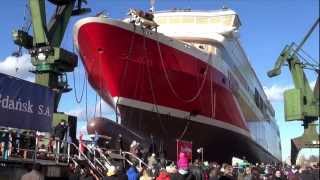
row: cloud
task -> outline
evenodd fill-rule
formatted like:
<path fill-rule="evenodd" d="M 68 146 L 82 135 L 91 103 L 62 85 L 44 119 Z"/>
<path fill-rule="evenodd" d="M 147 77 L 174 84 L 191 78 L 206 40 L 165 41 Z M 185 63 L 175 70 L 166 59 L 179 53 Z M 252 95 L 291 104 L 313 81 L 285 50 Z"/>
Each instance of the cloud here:
<path fill-rule="evenodd" d="M 33 66 L 31 63 L 31 58 L 29 54 L 24 54 L 20 57 L 9 56 L 2 61 L 0 61 L 0 72 L 3 73 L 19 78 L 30 81 L 30 82 L 34 82 L 34 74 L 28 71 L 32 70 Z"/>
<path fill-rule="evenodd" d="M 283 101 L 283 93 L 284 91 L 293 87 L 292 85 L 286 85 L 284 86 L 275 84 L 270 87 L 263 87 L 266 94 L 268 98 L 271 102 L 282 101 Z"/>
<path fill-rule="evenodd" d="M 276 102 L 283 101 L 283 95 L 284 91 L 295 87 L 292 85 L 279 85 L 275 84 L 270 87 L 268 87 L 264 86 L 263 88 L 268 98 L 271 102 Z M 313 90 L 314 86 L 315 86 L 316 80 L 314 80 L 309 83 L 312 90 Z"/>

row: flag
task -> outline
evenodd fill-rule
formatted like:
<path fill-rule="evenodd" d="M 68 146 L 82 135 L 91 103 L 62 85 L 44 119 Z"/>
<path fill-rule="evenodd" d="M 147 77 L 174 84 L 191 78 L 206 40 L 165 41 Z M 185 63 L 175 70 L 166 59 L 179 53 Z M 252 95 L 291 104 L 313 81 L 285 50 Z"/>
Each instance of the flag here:
<path fill-rule="evenodd" d="M 182 152 L 185 153 L 185 154 L 189 161 L 192 161 L 192 142 L 190 141 L 177 140 L 177 159 L 179 158 L 179 154 Z"/>

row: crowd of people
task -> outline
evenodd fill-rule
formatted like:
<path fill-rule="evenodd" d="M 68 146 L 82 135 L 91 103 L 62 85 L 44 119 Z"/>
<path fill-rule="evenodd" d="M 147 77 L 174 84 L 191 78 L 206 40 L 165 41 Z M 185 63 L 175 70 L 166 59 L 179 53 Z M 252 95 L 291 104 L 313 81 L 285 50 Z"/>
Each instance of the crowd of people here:
<path fill-rule="evenodd" d="M 156 144 L 152 142 L 146 153 L 142 152 L 139 142 L 133 141 L 130 147 L 129 151 L 133 154 L 135 158 L 129 158 L 130 163 L 129 167 L 122 163 L 118 163 L 113 165 L 108 168 L 103 177 L 95 171 L 92 167 L 84 165 L 80 165 L 74 162 L 70 162 L 68 169 L 68 179 L 73 180 L 96 180 L 100 179 L 107 180 L 192 180 L 279 180 L 319 180 L 319 163 L 311 166 L 293 166 L 278 164 L 266 164 L 262 163 L 253 165 L 248 163 L 242 164 L 226 164 L 228 163 L 219 164 L 216 162 L 201 161 L 195 158 L 192 163 L 185 153 L 180 152 L 177 162 L 169 161 L 164 158 L 159 152 L 156 152 Z M 13 154 L 19 155 L 23 157 L 29 155 L 22 149 L 34 149 L 36 144 L 36 133 L 26 131 L 21 133 L 14 131 L 8 131 L 2 130 L 0 133 L 0 153 L 4 159 Z M 47 147 L 47 151 L 52 151 L 53 147 L 52 141 L 55 137 L 59 140 L 65 139 L 67 128 L 64 120 L 54 128 L 54 134 L 49 140 Z M 44 179 L 40 164 L 35 164 L 32 170 L 21 177 L 22 180 L 35 179 Z M 122 136 L 120 134 L 117 140 L 117 147 L 121 152 L 123 148 Z M 60 142 L 56 147 L 60 148 L 63 146 Z M 139 159 L 146 163 L 139 163 Z"/>
<path fill-rule="evenodd" d="M 58 147 L 60 153 L 64 149 L 66 149 L 61 142 L 65 139 L 65 135 L 66 135 L 68 127 L 63 119 L 58 125 L 53 128 L 53 133 L 41 133 L 34 131 L 28 130 L 24 130 L 9 128 L 0 128 L 0 154 L 1 158 L 6 160 L 10 157 L 21 157 L 25 159 L 29 159 L 34 158 L 36 150 L 37 152 L 37 158 L 44 159 L 50 159 L 50 154 L 53 154 Z"/>
<path fill-rule="evenodd" d="M 278 164 L 274 165 L 261 163 L 259 164 L 243 166 L 226 164 L 228 163 L 219 164 L 215 162 L 202 162 L 197 159 L 191 162 L 186 158 L 184 153 L 180 153 L 179 159 L 176 163 L 172 162 L 162 163 L 153 153 L 148 159 L 148 166 L 139 166 L 137 162 L 133 161 L 132 165 L 125 171 L 122 165 L 112 166 L 105 173 L 103 180 L 319 180 L 319 164 L 312 166 L 291 166 Z M 70 165 L 70 173 L 69 180 L 95 180 L 99 179 L 95 173 L 88 168 L 83 168 Z"/>

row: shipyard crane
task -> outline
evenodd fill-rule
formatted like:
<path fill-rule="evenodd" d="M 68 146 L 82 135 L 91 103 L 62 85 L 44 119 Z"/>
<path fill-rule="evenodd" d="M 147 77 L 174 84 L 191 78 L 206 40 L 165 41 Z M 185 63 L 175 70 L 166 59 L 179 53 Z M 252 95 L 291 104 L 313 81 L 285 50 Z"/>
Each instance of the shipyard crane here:
<path fill-rule="evenodd" d="M 291 74 L 294 84 L 294 88 L 284 91 L 284 98 L 285 120 L 288 121 L 295 121 L 295 120 L 303 122 L 304 132 L 302 136 L 295 138 L 291 140 L 291 163 L 295 165 L 299 151 L 303 148 L 319 148 L 319 135 L 316 130 L 317 125 L 315 122 L 319 120 L 320 115 L 319 106 L 319 71 L 320 73 L 319 64 L 319 60 L 312 63 L 308 60 L 309 56 L 301 49 L 319 23 L 319 17 L 299 44 L 292 43 L 289 45 L 285 46 L 277 60 L 275 65 L 273 69 L 267 73 L 269 77 L 277 76 L 281 74 L 281 68 L 283 65 L 287 65 Z M 315 71 L 317 78 L 315 86 L 313 90 L 311 88 L 308 80 L 304 71 L 306 69 L 310 69 Z"/>
<path fill-rule="evenodd" d="M 55 6 L 55 10 L 48 23 L 46 19 L 46 7 L 45 0 L 28 0 L 28 8 L 30 12 L 31 20 L 30 24 L 28 26 L 32 25 L 33 32 L 30 36 L 27 29 L 15 30 L 12 35 L 15 44 L 17 44 L 20 48 L 22 47 L 28 50 L 31 56 L 32 65 L 36 67 L 33 72 L 35 75 L 35 83 L 45 86 L 55 91 L 54 107 L 53 122 L 64 119 L 68 122 L 70 118 L 76 121 L 76 117 L 70 116 L 57 111 L 58 105 L 61 97 L 64 92 L 68 92 L 71 90 L 68 85 L 66 74 L 68 72 L 72 72 L 77 65 L 78 59 L 76 54 L 60 47 L 68 24 L 71 16 L 81 15 L 90 11 L 88 8 L 82 8 L 82 4 L 87 2 L 84 0 L 47 0 Z M 15 53 L 16 56 L 22 53 Z"/>

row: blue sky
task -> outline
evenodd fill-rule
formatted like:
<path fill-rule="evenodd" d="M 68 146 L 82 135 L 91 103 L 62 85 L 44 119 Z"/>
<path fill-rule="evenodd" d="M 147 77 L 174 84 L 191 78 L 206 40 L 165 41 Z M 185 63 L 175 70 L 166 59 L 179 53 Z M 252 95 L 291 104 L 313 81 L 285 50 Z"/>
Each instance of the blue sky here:
<path fill-rule="evenodd" d="M 175 8 L 190 8 L 198 10 L 213 10 L 226 6 L 233 9 L 239 14 L 242 24 L 240 31 L 240 40 L 245 51 L 262 84 L 266 89 L 269 96 L 276 111 L 276 118 L 280 128 L 281 134 L 283 153 L 283 157 L 288 157 L 290 150 L 290 138 L 302 135 L 302 129 L 299 122 L 294 122 L 290 123 L 284 122 L 283 107 L 283 102 L 280 95 L 283 90 L 293 85 L 292 81 L 287 69 L 283 68 L 283 73 L 279 76 L 271 79 L 266 76 L 266 72 L 272 68 L 283 47 L 293 41 L 300 42 L 307 31 L 319 15 L 319 1 L 315 0 L 267 0 L 178 0 L 174 1 L 170 0 L 158 0 L 156 3 L 156 10 L 162 10 Z M 12 41 L 11 34 L 12 30 L 21 27 L 24 22 L 25 0 L 12 0 L 3 4 L 0 13 L 0 71 L 28 79 L 32 79 L 32 75 L 26 72 L 30 67 L 28 54 L 18 60 L 12 57 L 9 57 L 16 48 Z M 149 0 L 88 0 L 88 6 L 92 9 L 92 13 L 86 15 L 94 15 L 104 9 L 112 18 L 120 19 L 126 16 L 128 9 L 133 7 L 143 9 L 149 8 Z M 77 104 L 74 99 L 74 91 L 64 95 L 59 108 L 67 112 L 77 115 L 84 116 L 85 102 L 84 99 L 81 104 Z M 319 59 L 319 29 L 318 27 L 305 46 L 304 49 L 317 60 Z M 74 22 L 78 19 L 85 16 L 72 18 L 62 44 L 64 48 L 72 50 L 72 30 Z M 78 92 L 78 97 L 81 90 L 84 74 L 81 62 L 75 72 L 76 78 L 76 88 Z M 89 118 L 93 115 L 93 108 L 95 105 L 95 92 L 88 86 L 88 92 Z M 114 113 L 104 104 L 102 104 L 103 114 L 114 119 Z M 72 74 L 69 74 L 69 84 L 73 88 L 73 81 Z M 315 78 L 314 73 L 308 73 L 312 82 Z M 84 125 L 85 120 L 78 123 L 81 130 Z M 316 151 L 306 150 L 307 155 Z M 15 72 L 17 66 L 19 71 Z M 49 12 L 53 9 L 49 7 Z"/>

